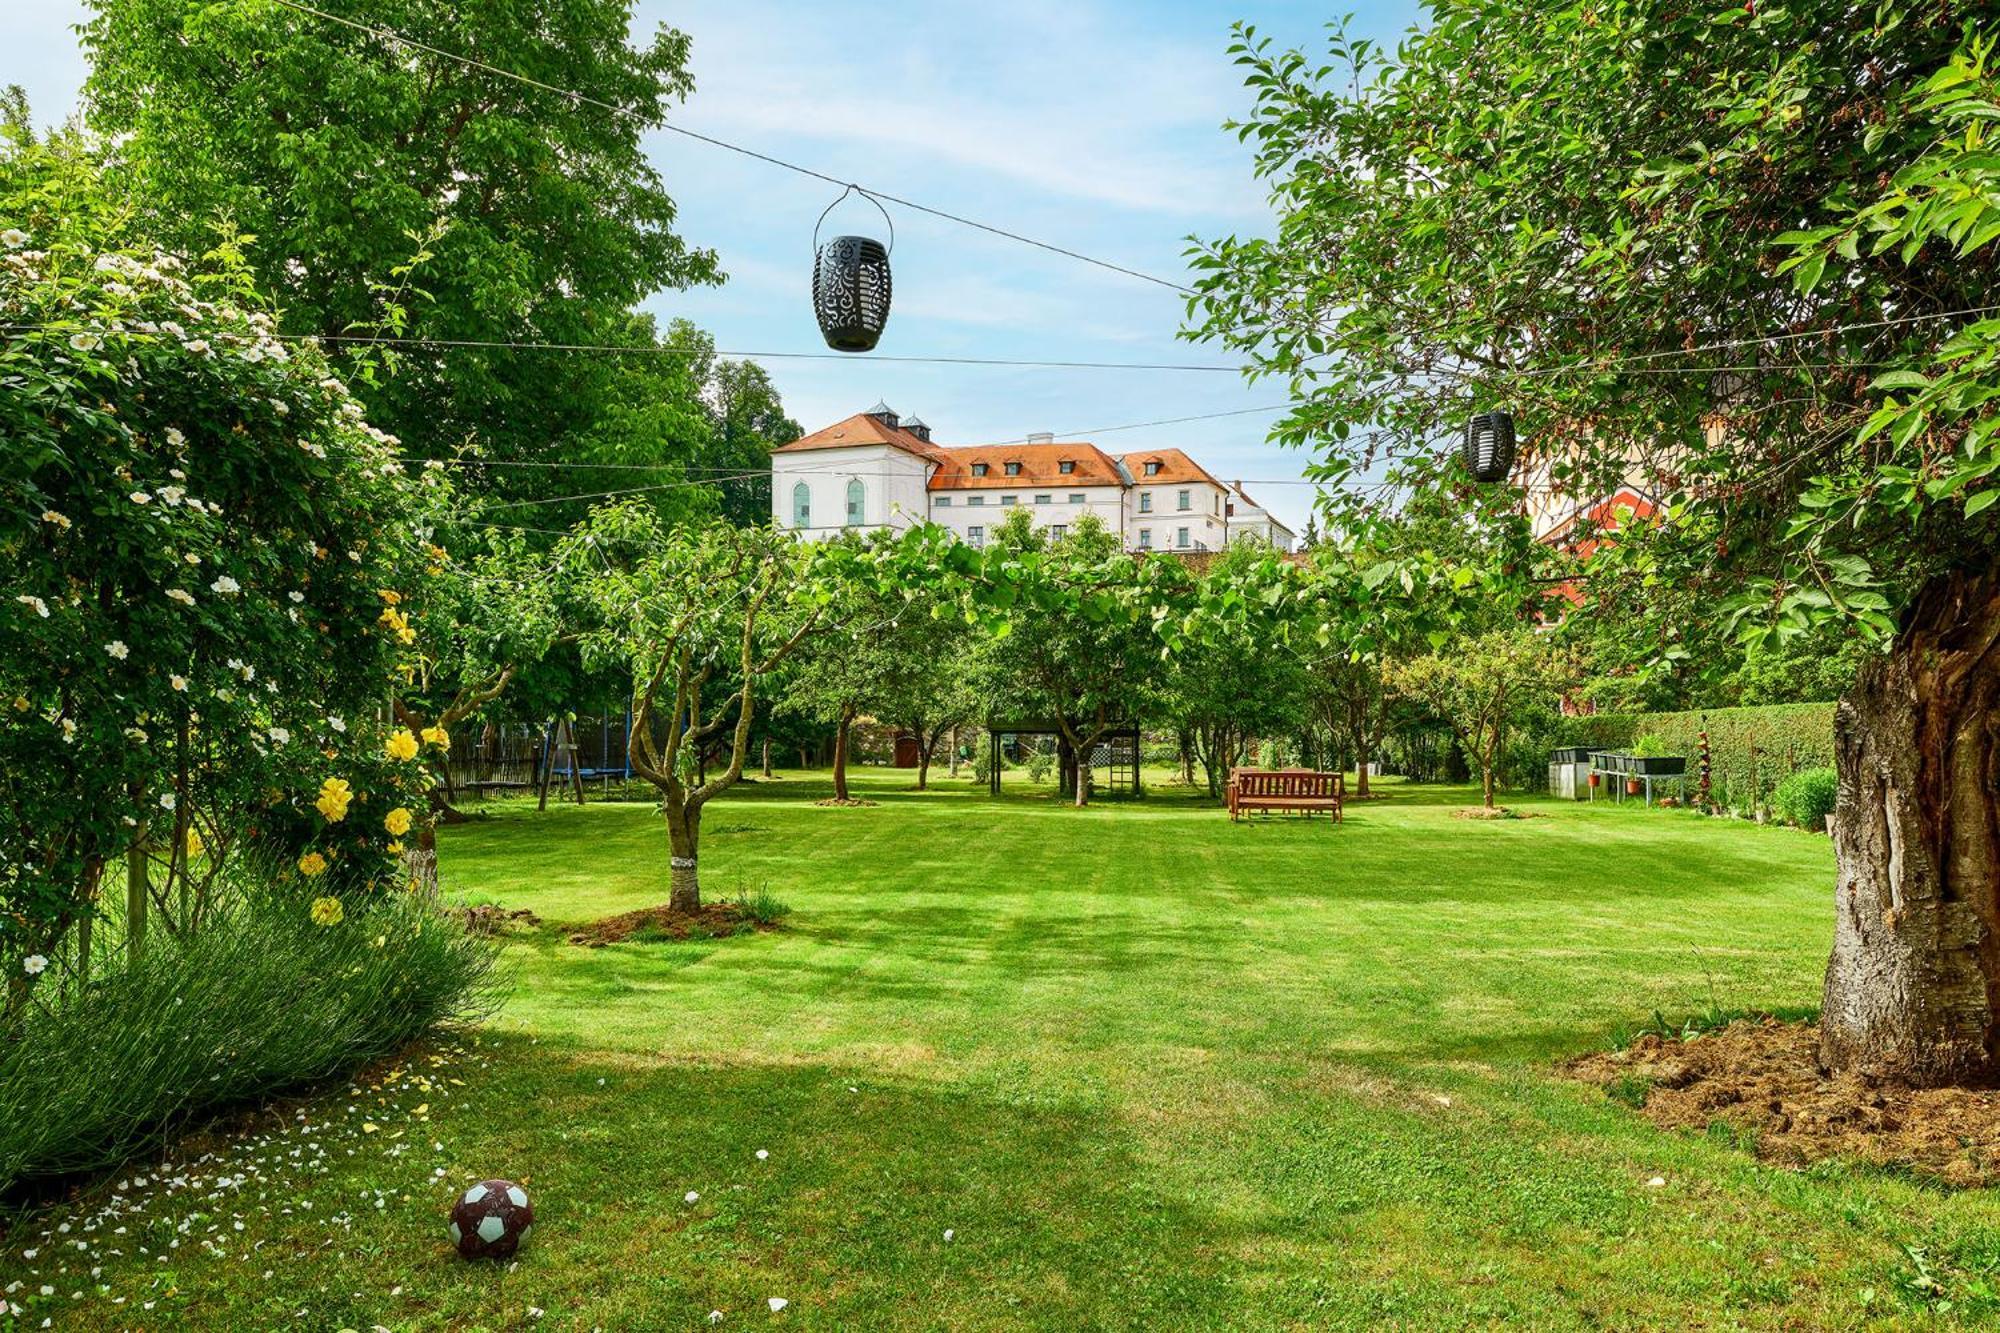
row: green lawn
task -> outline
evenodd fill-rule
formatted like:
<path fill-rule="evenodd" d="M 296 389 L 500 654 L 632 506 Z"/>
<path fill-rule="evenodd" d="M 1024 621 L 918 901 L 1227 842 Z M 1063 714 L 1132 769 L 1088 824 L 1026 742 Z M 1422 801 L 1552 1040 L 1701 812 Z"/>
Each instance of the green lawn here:
<path fill-rule="evenodd" d="M 824 1328 L 1827 1327 L 1980 1324 L 2000 1309 L 2000 1201 L 1855 1168 L 1767 1169 L 1722 1137 L 1667 1137 L 1597 1091 L 1555 1079 L 1551 1063 L 1664 1011 L 1813 1005 L 1830 930 L 1831 854 L 1825 838 L 1665 812 L 1528 803 L 1539 818 L 1495 823 L 1453 819 L 1468 792 L 1412 788 L 1352 809 L 1345 826 L 1278 820 L 1233 828 L 1215 807 L 1167 792 L 1081 811 L 1019 794 L 995 803 L 963 783 L 910 794 L 907 774 L 863 771 L 856 783 L 875 808 L 816 808 L 826 784 L 805 774 L 747 789 L 708 812 L 703 873 L 710 898 L 766 887 L 795 909 L 778 934 L 589 950 L 563 943 L 563 927 L 665 899 L 665 833 L 646 805 L 533 808 L 506 802 L 444 836 L 442 862 L 451 891 L 537 912 L 546 926 L 509 948 L 514 996 L 466 1053 L 414 1068 L 429 1085 L 337 1090 L 306 1107 L 306 1124 L 233 1150 L 257 1165 L 242 1187 L 203 1183 L 102 1224 L 61 1276 L 59 1213 L 0 1244 L 0 1287 L 27 1268 L 32 1325 L 50 1310 L 85 1326 L 657 1329 L 778 1324 Z M 442 1244 L 442 1212 L 460 1182 L 492 1173 L 526 1179 L 540 1213 L 533 1244 L 514 1268 L 462 1264 Z M 167 1261 L 133 1252 L 198 1212 Z"/>

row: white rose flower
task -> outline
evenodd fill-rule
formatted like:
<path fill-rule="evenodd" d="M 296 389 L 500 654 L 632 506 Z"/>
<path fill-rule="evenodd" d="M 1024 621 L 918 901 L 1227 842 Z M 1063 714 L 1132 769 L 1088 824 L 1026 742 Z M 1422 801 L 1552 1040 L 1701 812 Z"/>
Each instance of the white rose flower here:
<path fill-rule="evenodd" d="M 211 583 L 211 590 L 221 595 L 232 595 L 241 591 L 241 585 L 232 577 L 225 574 L 220 576 Z"/>
<path fill-rule="evenodd" d="M 129 654 L 128 646 L 121 640 L 115 640 L 105 645 L 105 652 L 115 660 L 124 660 L 128 658 Z"/>
<path fill-rule="evenodd" d="M 294 590 L 288 593 L 289 600 L 296 604 L 301 604 L 305 601 L 305 596 L 302 591 Z"/>
<path fill-rule="evenodd" d="M 95 334 L 84 332 L 72 335 L 68 340 L 69 346 L 74 350 L 81 352 L 87 352 L 95 350 L 102 344 L 102 338 Z"/>
<path fill-rule="evenodd" d="M 185 563 L 191 566 L 197 566 L 201 564 L 201 558 L 199 554 L 193 552 L 189 552 L 184 555 L 183 559 Z"/>
<path fill-rule="evenodd" d="M 45 956 L 38 954 L 32 954 L 23 959 L 23 969 L 28 975 L 33 976 L 39 975 L 47 969 L 48 961 Z"/>
<path fill-rule="evenodd" d="M 77 732 L 77 725 L 72 719 L 64 718 L 61 722 L 61 728 L 64 734 L 65 743 L 73 743 Z"/>
<path fill-rule="evenodd" d="M 173 792 L 164 792 L 159 799 L 159 803 L 162 809 L 172 811 L 177 807 L 177 799 Z"/>
<path fill-rule="evenodd" d="M 134 504 L 145 505 L 151 501 L 152 496 L 144 491 L 134 490 L 129 497 Z"/>
<path fill-rule="evenodd" d="M 192 607 L 197 603 L 193 595 L 180 588 L 171 588 L 166 591 L 166 597 Z"/>
<path fill-rule="evenodd" d="M 170 506 L 178 506 L 185 496 L 185 488 L 175 485 L 169 485 L 159 489 L 158 494 L 163 501 Z"/>
<path fill-rule="evenodd" d="M 129 739 L 138 744 L 145 744 L 149 739 L 148 733 L 144 729 L 137 727 L 130 727 L 125 729 L 123 734 Z"/>
<path fill-rule="evenodd" d="M 0 244 L 9 249 L 18 249 L 24 247 L 30 239 L 27 233 L 17 228 L 10 228 L 4 231 L 0 231 Z"/>
<path fill-rule="evenodd" d="M 272 742 L 279 745 L 288 744 L 291 738 L 288 730 L 282 727 L 274 726 L 268 729 L 267 734 Z"/>
<path fill-rule="evenodd" d="M 170 676 L 170 687 L 177 692 L 186 692 L 188 685 L 187 679 L 183 676 L 175 674 Z"/>
<path fill-rule="evenodd" d="M 45 510 L 41 516 L 43 522 L 48 523 L 62 530 L 66 530 L 72 527 L 72 521 L 65 515 L 55 510 Z"/>
<path fill-rule="evenodd" d="M 347 725 L 342 717 L 336 716 L 328 716 L 327 721 L 330 728 L 337 733 L 345 733 L 347 729 Z"/>
<path fill-rule="evenodd" d="M 182 344 L 185 351 L 196 356 L 207 357 L 212 355 L 210 344 L 206 340 L 197 338 L 186 341 Z"/>
<path fill-rule="evenodd" d="M 23 594 L 16 597 L 16 601 L 30 607 L 42 618 L 48 618 L 51 614 L 45 601 L 37 596 Z"/>
<path fill-rule="evenodd" d="M 165 431 L 165 438 L 170 447 L 178 450 L 184 446 L 186 442 L 184 434 L 176 428 L 168 427 Z"/>

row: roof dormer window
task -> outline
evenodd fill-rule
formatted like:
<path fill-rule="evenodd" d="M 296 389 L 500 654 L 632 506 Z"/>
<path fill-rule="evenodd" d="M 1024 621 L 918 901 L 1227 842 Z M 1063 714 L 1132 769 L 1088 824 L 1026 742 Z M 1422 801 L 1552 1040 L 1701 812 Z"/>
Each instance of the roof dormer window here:
<path fill-rule="evenodd" d="M 981 462 L 975 462 L 970 465 L 970 472 L 973 477 L 985 477 L 988 472 L 988 464 Z"/>
<path fill-rule="evenodd" d="M 1059 472 L 1064 475 L 1074 474 L 1076 465 L 1074 460 L 1061 460 L 1059 463 Z"/>
<path fill-rule="evenodd" d="M 1145 476 L 1152 476 L 1156 475 L 1160 472 L 1162 465 L 1158 460 L 1152 460 L 1145 463 L 1143 468 Z"/>
<path fill-rule="evenodd" d="M 1005 475 L 1010 476 L 1018 476 L 1021 471 L 1021 463 L 1017 461 L 1009 461 L 1004 464 Z"/>

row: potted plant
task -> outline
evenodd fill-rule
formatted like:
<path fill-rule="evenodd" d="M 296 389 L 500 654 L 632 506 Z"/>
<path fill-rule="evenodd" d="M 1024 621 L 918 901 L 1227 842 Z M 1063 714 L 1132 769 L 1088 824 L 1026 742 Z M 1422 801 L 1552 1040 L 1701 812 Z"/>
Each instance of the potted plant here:
<path fill-rule="evenodd" d="M 1686 756 L 1666 754 L 1666 745 L 1658 735 L 1649 733 L 1639 738 L 1629 759 L 1631 764 L 1625 771 L 1648 776 L 1674 776 L 1686 773 Z"/>

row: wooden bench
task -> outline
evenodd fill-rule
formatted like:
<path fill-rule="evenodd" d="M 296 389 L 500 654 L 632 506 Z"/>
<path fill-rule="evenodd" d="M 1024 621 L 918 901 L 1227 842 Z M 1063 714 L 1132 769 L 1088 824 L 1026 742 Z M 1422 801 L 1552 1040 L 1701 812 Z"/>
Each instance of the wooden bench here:
<path fill-rule="evenodd" d="M 1242 768 L 1232 771 L 1227 791 L 1226 804 L 1231 821 L 1235 822 L 1246 812 L 1265 810 L 1310 814 L 1323 811 L 1332 814 L 1335 822 L 1341 821 L 1345 794 L 1343 774 L 1301 770 L 1269 770 Z"/>

